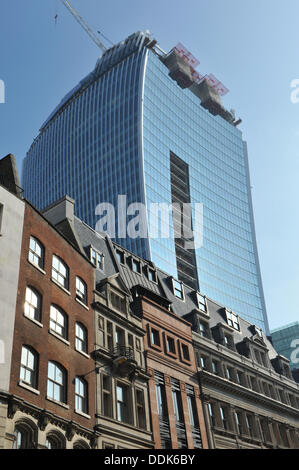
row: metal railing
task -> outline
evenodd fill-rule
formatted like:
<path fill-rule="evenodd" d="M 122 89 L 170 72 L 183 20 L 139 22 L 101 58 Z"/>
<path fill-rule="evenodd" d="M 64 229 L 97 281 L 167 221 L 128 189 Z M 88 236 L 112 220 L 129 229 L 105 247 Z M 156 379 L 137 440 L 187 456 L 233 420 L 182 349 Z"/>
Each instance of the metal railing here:
<path fill-rule="evenodd" d="M 125 346 L 120 346 L 120 345 L 116 347 L 115 347 L 112 352 L 114 357 L 118 357 L 120 356 L 124 357 L 129 360 L 135 360 L 134 352 L 133 348 Z"/>

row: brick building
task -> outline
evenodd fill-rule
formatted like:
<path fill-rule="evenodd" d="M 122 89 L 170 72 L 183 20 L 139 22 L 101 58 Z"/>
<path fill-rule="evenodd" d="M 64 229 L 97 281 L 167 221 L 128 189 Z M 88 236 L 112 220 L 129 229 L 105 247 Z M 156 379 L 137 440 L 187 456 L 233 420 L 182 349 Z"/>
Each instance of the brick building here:
<path fill-rule="evenodd" d="M 154 439 L 156 448 L 180 448 L 207 448 L 208 446 L 202 407 L 197 376 L 197 369 L 192 342 L 192 335 L 191 324 L 174 314 L 170 309 L 170 302 L 147 289 L 137 285 L 133 290 L 134 296 L 134 308 L 143 321 L 143 326 L 146 332 L 145 341 L 145 347 L 147 370 L 150 375 L 149 388 L 150 404 Z"/>
<path fill-rule="evenodd" d="M 288 360 L 278 354 L 264 332 L 182 282 L 155 267 L 153 263 L 143 259 L 114 243 L 107 237 L 96 232 L 74 215 L 74 201 L 66 196 L 49 207 L 41 214 L 27 201 L 22 199 L 13 156 L 0 161 L 0 323 L 0 448 L 96 448 L 100 449 L 205 448 L 299 448 L 299 386 L 292 377 Z"/>
<path fill-rule="evenodd" d="M 69 198 L 64 198 L 45 211 L 45 215 L 67 236 L 76 240 L 85 256 L 92 260 L 95 267 L 95 283 L 92 306 L 94 310 L 94 350 L 92 355 L 96 372 L 96 403 L 95 426 L 100 435 L 97 442 L 98 448 L 107 449 L 153 448 L 148 396 L 148 383 L 149 377 L 146 371 L 144 352 L 144 332 L 141 319 L 135 315 L 130 306 L 132 295 L 129 287 L 126 283 L 123 275 L 120 271 L 120 263 L 113 245 L 109 239 L 98 233 L 74 216 L 74 208 Z"/>
<path fill-rule="evenodd" d="M 141 258 L 98 234 L 74 216 L 74 230 L 87 254 L 93 246 L 102 262 L 100 268 L 96 270 L 96 294 L 98 315 L 96 319 L 97 351 L 101 350 L 99 366 L 105 366 L 103 351 L 108 348 L 109 334 L 112 338 L 111 347 L 115 347 L 119 341 L 118 328 L 125 325 L 122 318 L 127 318 L 122 344 L 132 350 L 134 357 L 139 354 L 135 340 L 129 340 L 129 335 L 134 336 L 134 329 L 143 341 L 140 349 L 145 352 L 145 368 L 139 378 L 146 381 L 145 371 L 148 375 L 149 396 L 147 413 L 150 413 L 153 436 L 152 445 L 149 438 L 148 444 L 160 448 L 298 448 L 299 410 L 299 389 L 291 374 L 288 361 L 277 353 L 270 341 L 259 328 L 238 317 L 232 312 L 155 267 L 152 263 Z M 140 438 L 136 417 L 139 404 L 134 393 L 134 385 L 127 382 L 130 392 L 130 405 L 133 421 L 128 425 L 135 428 L 135 441 L 126 434 L 117 434 L 117 429 L 123 433 L 123 428 L 117 416 L 117 407 L 122 405 L 117 401 L 117 388 L 111 389 L 114 429 L 109 431 L 101 447 L 148 447 Z M 103 382 L 98 381 L 97 395 L 99 403 L 103 403 Z M 111 384 L 117 382 L 117 377 L 108 363 Z M 97 417 L 98 425 L 106 430 L 101 410 Z M 107 327 L 108 322 L 112 323 L 110 334 Z M 116 310 L 112 308 L 112 301 L 117 306 Z M 143 320 L 140 325 L 136 318 Z"/>
<path fill-rule="evenodd" d="M 6 416 L 2 416 L 3 427 L 1 448 L 88 448 L 96 445 L 95 422 L 95 374 L 88 373 L 94 370 L 94 361 L 89 354 L 94 348 L 94 321 L 92 308 L 94 283 L 94 266 L 80 251 L 76 245 L 65 238 L 51 223 L 26 201 L 22 200 L 24 207 L 23 222 L 19 227 L 23 235 L 18 256 L 18 271 L 14 272 L 14 281 L 18 281 L 15 299 L 14 325 L 6 331 L 4 341 L 12 343 L 11 363 L 8 388 L 1 387 L 2 402 L 5 404 Z M 10 233 L 4 229 L 0 242 L 2 254 L 4 244 L 10 244 L 12 240 L 6 240 Z M 6 202 L 8 198 L 14 197 L 13 206 L 19 204 L 17 197 L 10 192 L 5 201 L 1 200 L 5 214 L 8 209 Z M 3 277 L 2 273 L 1 286 L 1 296 L 3 299 Z"/>

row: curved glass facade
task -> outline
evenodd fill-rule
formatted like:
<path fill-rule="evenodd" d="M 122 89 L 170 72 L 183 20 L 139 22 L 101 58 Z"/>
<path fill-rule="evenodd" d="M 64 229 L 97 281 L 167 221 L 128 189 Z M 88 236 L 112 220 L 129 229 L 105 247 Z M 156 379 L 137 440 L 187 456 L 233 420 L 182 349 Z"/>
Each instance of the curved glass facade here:
<path fill-rule="evenodd" d="M 117 207 L 118 194 L 126 194 L 128 204 L 138 201 L 144 203 L 143 178 L 141 172 L 141 147 L 140 130 L 141 116 L 140 93 L 142 71 L 141 69 L 146 51 L 142 46 L 144 36 L 136 34 L 110 51 L 98 62 L 94 71 L 79 84 L 72 92 L 67 95 L 42 127 L 39 135 L 32 145 L 23 163 L 22 182 L 26 197 L 39 209 L 44 208 L 67 194 L 76 201 L 76 215 L 90 226 L 95 227 L 96 221 L 95 209 L 98 204 L 104 201 L 112 204 Z M 144 258 L 149 258 L 148 243 L 147 239 L 116 239 L 117 242 Z M 116 220 L 116 234 L 118 229 Z"/>
<path fill-rule="evenodd" d="M 200 291 L 253 323 L 267 330 L 267 322 L 255 239 L 246 148 L 240 130 L 219 116 L 214 116 L 202 107 L 200 99 L 187 89 L 183 90 L 168 75 L 169 70 L 152 50 L 145 48 L 143 33 L 137 33 L 106 53 L 98 63 L 94 71 L 75 88 L 52 113 L 25 158 L 23 169 L 23 185 L 26 197 L 39 208 L 45 207 L 67 193 L 76 200 L 76 214 L 94 228 L 96 222 L 95 207 L 101 202 L 111 202 L 116 207 L 118 194 L 127 194 L 127 202 L 146 202 L 148 210 L 148 217 L 152 220 L 150 203 L 172 202 L 170 166 L 170 153 L 174 154 L 188 165 L 190 198 L 192 203 L 203 203 L 203 246 L 195 252 Z M 114 238 L 117 242 L 144 258 L 150 259 L 165 272 L 177 277 L 177 260 L 173 236 L 169 238 L 150 239 Z"/>
<path fill-rule="evenodd" d="M 144 143 L 144 167 L 147 202 L 167 201 L 171 204 L 170 171 L 170 162 L 169 153 L 173 152 L 189 165 L 191 201 L 203 203 L 203 246 L 196 250 L 196 257 L 200 290 L 211 298 L 232 309 L 242 317 L 264 328 L 264 319 L 254 239 L 254 231 L 248 187 L 248 172 L 246 151 L 240 130 L 229 123 L 219 116 L 214 116 L 202 107 L 198 98 L 187 89 L 183 91 L 168 75 L 168 70 L 155 54 L 148 53 L 144 87 L 143 131 Z M 151 253 L 153 261 L 165 271 L 175 275 L 177 270 L 173 240 L 151 240 Z"/>

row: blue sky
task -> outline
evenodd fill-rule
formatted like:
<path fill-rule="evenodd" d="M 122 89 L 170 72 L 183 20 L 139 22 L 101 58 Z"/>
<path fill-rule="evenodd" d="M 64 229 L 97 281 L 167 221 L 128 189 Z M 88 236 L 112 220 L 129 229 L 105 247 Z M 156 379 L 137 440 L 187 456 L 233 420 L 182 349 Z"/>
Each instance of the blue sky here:
<path fill-rule="evenodd" d="M 214 73 L 231 91 L 223 100 L 228 109 L 233 108 L 243 121 L 240 127 L 248 144 L 253 200 L 260 260 L 270 327 L 274 328 L 298 319 L 297 293 L 299 289 L 298 206 L 299 198 L 299 104 L 291 103 L 291 81 L 299 77 L 299 4 L 298 0 L 170 0 L 151 1 L 137 0 L 70 0 L 95 31 L 100 30 L 113 42 L 119 42 L 134 31 L 149 29 L 164 50 L 168 51 L 178 42 L 182 42 L 201 62 L 199 70 Z M 20 172 L 22 161 L 42 123 L 65 94 L 93 68 L 99 53 L 98 49 L 63 6 L 60 0 L 0 0 L 0 77 L 6 84 L 6 104 L 0 104 L 0 157 L 12 152 L 16 156 Z M 57 25 L 53 18 L 58 14 Z"/>

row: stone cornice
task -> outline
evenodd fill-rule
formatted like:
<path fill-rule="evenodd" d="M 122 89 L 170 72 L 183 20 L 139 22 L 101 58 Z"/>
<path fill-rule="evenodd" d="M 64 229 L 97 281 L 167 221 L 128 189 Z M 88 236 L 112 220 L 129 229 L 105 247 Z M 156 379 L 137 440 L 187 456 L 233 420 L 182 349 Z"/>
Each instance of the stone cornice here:
<path fill-rule="evenodd" d="M 202 370 L 199 374 L 202 386 L 205 386 L 205 384 L 210 384 L 216 386 L 220 389 L 227 390 L 230 394 L 245 397 L 249 400 L 255 402 L 262 403 L 268 406 L 281 412 L 286 412 L 293 415 L 299 419 L 299 410 L 291 407 L 283 403 L 277 401 L 259 393 L 223 378 Z M 206 393 L 203 393 L 204 397 L 208 397 Z"/>

